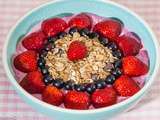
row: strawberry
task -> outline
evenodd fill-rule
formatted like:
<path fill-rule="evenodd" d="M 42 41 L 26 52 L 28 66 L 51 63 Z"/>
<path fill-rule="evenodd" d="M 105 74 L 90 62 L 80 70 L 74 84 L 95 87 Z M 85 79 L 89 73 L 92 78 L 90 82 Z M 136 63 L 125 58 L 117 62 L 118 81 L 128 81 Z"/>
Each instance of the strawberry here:
<path fill-rule="evenodd" d="M 46 39 L 46 37 L 42 31 L 37 31 L 39 32 L 34 32 L 25 37 L 22 41 L 22 44 L 26 49 L 31 50 L 35 50 L 39 51 L 43 46 Z"/>
<path fill-rule="evenodd" d="M 127 96 L 131 96 L 138 92 L 140 89 L 140 88 L 136 83 L 136 82 L 127 76 L 125 75 L 123 75 L 117 79 L 113 85 L 116 90 L 119 94 L 119 95 L 127 97 Z"/>
<path fill-rule="evenodd" d="M 111 40 L 115 40 L 115 38 L 119 36 L 122 30 L 122 26 L 120 22 L 116 20 L 110 19 L 106 19 L 108 20 L 105 20 L 96 24 L 93 29 L 93 31 L 98 33 L 105 37 L 110 39 Z"/>
<path fill-rule="evenodd" d="M 66 108 L 75 109 L 88 109 L 90 104 L 90 99 L 87 93 L 84 92 L 70 91 L 66 94 L 64 101 L 64 104 Z"/>
<path fill-rule="evenodd" d="M 90 29 L 92 25 L 92 21 L 90 17 L 91 16 L 86 15 L 88 14 L 82 13 L 80 14 L 79 14 L 75 16 L 70 20 L 68 24 L 69 24 L 70 27 L 77 27 L 79 29 L 86 28 Z"/>
<path fill-rule="evenodd" d="M 64 96 L 62 91 L 53 86 L 47 86 L 43 92 L 42 95 L 42 100 L 50 104 L 57 106 L 61 105 L 63 101 Z"/>
<path fill-rule="evenodd" d="M 115 104 L 117 100 L 117 95 L 115 90 L 111 87 L 107 87 L 104 89 L 99 89 L 92 94 L 91 99 L 92 103 L 95 108 L 99 108 L 109 106 Z"/>
<path fill-rule="evenodd" d="M 27 72 L 25 73 L 30 72 L 37 70 L 37 53 L 34 51 L 28 50 L 30 51 L 26 51 L 22 53 L 15 57 L 13 63 L 16 69 L 20 70 L 22 72 Z"/>
<path fill-rule="evenodd" d="M 122 65 L 124 74 L 131 76 L 138 76 L 146 74 L 148 71 L 148 66 L 145 64 L 140 60 L 134 56 L 126 56 L 128 57 L 124 57 L 122 60 Z"/>
<path fill-rule="evenodd" d="M 135 38 L 132 37 L 127 35 L 123 35 L 117 38 L 117 43 L 119 47 L 123 53 L 124 57 L 125 56 L 135 55 L 139 53 L 139 51 L 142 47 L 142 45 L 140 41 Z"/>
<path fill-rule="evenodd" d="M 85 57 L 86 57 L 87 53 L 87 48 L 86 47 L 82 42 L 78 41 L 73 41 L 69 46 L 69 48 L 67 52 L 67 56 L 69 60 L 73 61 L 77 60 L 82 59 Z"/>
<path fill-rule="evenodd" d="M 45 85 L 43 81 L 43 76 L 41 72 L 39 71 L 34 71 L 29 73 L 28 73 L 23 79 L 20 83 L 21 86 L 27 91 L 32 94 L 37 93 L 42 93 L 43 89 L 44 91 Z"/>
<path fill-rule="evenodd" d="M 68 26 L 67 24 L 63 19 L 59 18 L 50 18 L 52 19 L 48 19 L 42 22 L 41 27 L 42 31 L 48 36 L 50 37 L 53 36 L 57 35 L 59 32 L 63 32 Z"/>

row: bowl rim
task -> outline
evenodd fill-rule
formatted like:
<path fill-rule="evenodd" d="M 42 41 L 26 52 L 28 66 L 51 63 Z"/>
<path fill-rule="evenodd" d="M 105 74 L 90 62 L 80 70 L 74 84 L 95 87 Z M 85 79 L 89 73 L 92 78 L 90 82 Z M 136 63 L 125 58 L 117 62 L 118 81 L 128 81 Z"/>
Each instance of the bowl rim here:
<path fill-rule="evenodd" d="M 112 1 L 101 0 L 97 0 L 95 1 L 102 2 L 105 4 L 111 4 L 122 9 L 126 11 L 135 17 L 144 25 L 151 35 L 153 42 L 155 46 L 156 52 L 156 57 L 155 68 L 152 75 L 151 75 L 150 79 L 140 91 L 131 97 L 126 100 L 107 107 L 95 109 L 89 110 L 75 110 L 63 108 L 51 105 L 40 100 L 34 97 L 23 89 L 16 81 L 11 72 L 8 65 L 7 60 L 7 47 L 9 43 L 10 36 L 11 36 L 13 32 L 16 28 L 18 24 L 33 12 L 39 10 L 39 9 L 51 4 L 56 4 L 54 3 L 66 1 L 67 0 L 53 0 L 55 1 L 48 2 L 41 5 L 31 10 L 19 19 L 13 27 L 12 27 L 7 36 L 7 39 L 4 44 L 2 57 L 2 61 L 4 66 L 5 72 L 6 73 L 9 80 L 15 88 L 16 88 L 22 93 L 29 99 L 36 104 L 37 104 L 46 108 L 46 109 L 55 110 L 60 112 L 76 114 L 87 114 L 98 113 L 115 109 L 123 106 L 124 105 L 128 104 L 135 100 L 137 98 L 141 96 L 151 85 L 156 77 L 160 64 L 159 65 L 160 57 L 159 55 L 158 57 L 158 50 L 160 50 L 159 43 L 156 37 L 151 29 L 146 22 L 135 13 L 128 8 L 123 6 L 123 5 L 116 3 Z"/>

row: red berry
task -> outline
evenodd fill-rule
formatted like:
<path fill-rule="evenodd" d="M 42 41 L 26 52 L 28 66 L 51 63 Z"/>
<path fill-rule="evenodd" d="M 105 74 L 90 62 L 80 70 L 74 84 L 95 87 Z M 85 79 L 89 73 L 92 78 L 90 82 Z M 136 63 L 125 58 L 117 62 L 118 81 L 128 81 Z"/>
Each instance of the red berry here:
<path fill-rule="evenodd" d="M 90 99 L 87 93 L 84 92 L 70 91 L 66 94 L 64 102 L 64 104 L 66 108 L 75 109 L 80 109 L 84 110 L 89 108 L 90 103 Z"/>
<path fill-rule="evenodd" d="M 142 45 L 140 41 L 135 38 L 132 37 L 127 35 L 122 35 L 124 36 L 121 36 L 117 38 L 117 43 L 119 47 L 122 51 L 124 56 L 126 56 L 135 55 L 139 53 L 139 51 L 142 47 Z"/>
<path fill-rule="evenodd" d="M 43 89 L 44 91 L 45 85 L 43 81 L 43 77 L 40 71 L 36 71 L 28 73 L 20 83 L 21 86 L 27 91 L 32 94 L 37 93 L 42 93 Z"/>
<path fill-rule="evenodd" d="M 68 26 L 67 24 L 63 19 L 59 18 L 50 18 L 52 19 L 48 19 L 44 21 L 43 22 L 41 26 L 42 31 L 48 36 L 51 37 L 49 36 L 54 36 L 58 34 L 59 32 L 63 32 Z"/>
<path fill-rule="evenodd" d="M 31 50 L 35 50 L 39 51 L 43 46 L 46 39 L 46 37 L 42 31 L 37 31 L 39 32 L 35 32 L 30 34 L 23 39 L 22 44 L 26 49 Z"/>
<path fill-rule="evenodd" d="M 87 54 L 87 48 L 86 47 L 82 42 L 78 41 L 73 41 L 69 46 L 69 48 L 67 52 L 67 56 L 69 60 L 73 61 L 85 58 Z"/>
<path fill-rule="evenodd" d="M 116 90 L 119 94 L 119 95 L 127 97 L 127 96 L 131 96 L 138 92 L 140 89 L 140 88 L 136 83 L 136 82 L 127 76 L 125 75 L 123 75 L 117 79 L 114 84 L 115 85 L 113 85 Z"/>
<path fill-rule="evenodd" d="M 148 66 L 141 61 L 137 58 L 134 56 L 126 56 L 128 57 L 124 57 L 122 60 L 122 65 L 124 74 L 131 76 L 138 76 L 146 74 L 148 71 Z"/>
<path fill-rule="evenodd" d="M 94 32 L 97 32 L 103 36 L 110 39 L 111 40 L 115 40 L 115 38 L 119 36 L 122 30 L 122 26 L 120 22 L 112 19 L 109 19 L 105 20 L 96 24 L 93 29 Z"/>
<path fill-rule="evenodd" d="M 37 53 L 34 51 L 28 50 L 30 51 L 26 51 L 22 53 L 15 57 L 14 61 L 14 65 L 16 69 L 20 70 L 22 72 L 31 72 L 37 70 Z"/>
<path fill-rule="evenodd" d="M 92 25 L 92 21 L 90 17 L 91 16 L 86 15 L 88 14 L 82 13 L 80 14 L 79 14 L 73 17 L 69 22 L 69 26 L 72 27 L 77 27 L 79 29 L 86 28 L 90 29 Z"/>
<path fill-rule="evenodd" d="M 64 96 L 62 91 L 53 86 L 47 86 L 45 90 L 43 91 L 42 96 L 43 101 L 44 101 L 50 104 L 57 106 L 61 105 L 63 101 Z"/>
<path fill-rule="evenodd" d="M 117 100 L 117 95 L 115 90 L 111 87 L 107 87 L 104 89 L 100 89 L 94 92 L 91 97 L 91 102 L 92 100 L 93 105 L 95 108 L 99 108 L 109 106 L 115 104 Z"/>

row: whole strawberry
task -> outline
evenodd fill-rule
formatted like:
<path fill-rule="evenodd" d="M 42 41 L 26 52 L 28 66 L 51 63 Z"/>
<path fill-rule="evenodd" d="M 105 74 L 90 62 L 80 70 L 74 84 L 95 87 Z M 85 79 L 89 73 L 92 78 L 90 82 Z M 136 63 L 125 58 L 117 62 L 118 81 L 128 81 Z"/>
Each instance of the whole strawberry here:
<path fill-rule="evenodd" d="M 66 94 L 64 101 L 64 104 L 66 108 L 75 109 L 79 109 L 84 110 L 89 108 L 90 103 L 90 99 L 87 93 L 84 92 L 70 91 Z"/>
<path fill-rule="evenodd" d="M 110 19 L 106 19 L 108 20 L 105 20 L 96 24 L 93 29 L 93 31 L 97 32 L 103 36 L 110 39 L 111 40 L 115 40 L 120 34 L 122 30 L 122 26 L 120 22 L 116 20 Z"/>
<path fill-rule="evenodd" d="M 58 34 L 59 32 L 63 32 L 68 26 L 67 24 L 63 19 L 59 18 L 50 18 L 52 19 L 48 19 L 44 21 L 43 22 L 41 26 L 42 31 L 48 36 L 51 37 L 49 36 L 54 36 Z"/>
<path fill-rule="evenodd" d="M 77 27 L 79 29 L 86 28 L 90 29 L 92 25 L 92 21 L 90 17 L 91 16 L 86 15 L 88 14 L 82 13 L 80 14 L 79 14 L 75 16 L 70 20 L 68 24 L 69 24 L 70 27 Z"/>
<path fill-rule="evenodd" d="M 42 93 L 43 89 L 44 91 L 45 85 L 43 81 L 43 76 L 40 71 L 36 71 L 28 73 L 20 83 L 21 86 L 28 92 L 32 94 L 38 93 Z"/>
<path fill-rule="evenodd" d="M 87 49 L 85 45 L 83 45 L 85 44 L 79 41 L 72 41 L 74 42 L 70 43 L 67 53 L 67 56 L 69 60 L 74 61 L 85 58 L 87 54 Z"/>
<path fill-rule="evenodd" d="M 124 57 L 122 60 L 122 65 L 124 74 L 131 76 L 138 76 L 146 74 L 148 71 L 148 66 L 145 64 L 140 60 L 134 56 L 126 56 L 128 57 Z"/>
<path fill-rule="evenodd" d="M 43 46 L 46 39 L 46 37 L 42 31 L 37 31 L 39 32 L 34 32 L 25 37 L 22 41 L 22 45 L 27 49 L 30 50 L 34 50 L 38 51 L 41 50 L 41 49 Z"/>
<path fill-rule="evenodd" d="M 136 82 L 127 76 L 125 75 L 123 75 L 117 79 L 114 84 L 115 85 L 113 85 L 116 90 L 119 94 L 119 95 L 127 97 L 127 96 L 131 96 L 138 92 L 140 89 L 140 88 L 136 83 Z"/>
<path fill-rule="evenodd" d="M 29 50 L 27 51 L 26 51 L 22 53 L 15 57 L 13 62 L 16 69 L 20 70 L 22 72 L 27 72 L 25 73 L 30 72 L 37 70 L 37 53 L 35 51 Z"/>
<path fill-rule="evenodd" d="M 47 86 L 43 92 L 42 95 L 42 100 L 50 104 L 57 106 L 61 105 L 63 101 L 64 96 L 62 91 L 53 86 Z"/>
<path fill-rule="evenodd" d="M 115 90 L 111 87 L 107 87 L 104 89 L 100 89 L 96 91 L 92 94 L 91 99 L 92 103 L 95 108 L 99 108 L 109 106 L 115 104 L 117 100 L 117 95 Z"/>

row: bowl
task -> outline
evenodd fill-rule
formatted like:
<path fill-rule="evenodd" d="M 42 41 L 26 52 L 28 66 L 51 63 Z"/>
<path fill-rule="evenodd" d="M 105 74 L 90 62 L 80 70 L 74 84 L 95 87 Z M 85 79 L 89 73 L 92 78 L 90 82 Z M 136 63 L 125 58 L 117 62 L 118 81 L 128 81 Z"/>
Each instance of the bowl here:
<path fill-rule="evenodd" d="M 60 0 L 56 1 L 56 0 L 45 4 L 31 11 L 19 20 L 16 24 L 11 30 L 7 37 L 3 51 L 3 62 L 6 73 L 10 81 L 21 98 L 25 101 L 31 106 L 36 109 L 40 112 L 45 114 L 55 120 L 63 120 L 65 117 L 65 120 L 105 120 L 115 116 L 129 109 L 135 105 L 144 95 L 148 90 L 153 82 L 158 71 L 159 63 L 158 64 L 159 58 L 158 51 L 160 50 L 158 42 L 153 33 L 146 23 L 139 17 L 134 13 L 126 8 L 120 5 L 110 1 L 94 0 Z M 58 107 L 51 105 L 37 99 L 28 93 L 19 85 L 14 77 L 12 66 L 11 58 L 16 49 L 16 45 L 20 37 L 27 33 L 30 28 L 38 22 L 45 19 L 52 17 L 57 16 L 61 17 L 69 15 L 72 13 L 79 13 L 82 12 L 87 12 L 94 13 L 101 16 L 110 17 L 116 17 L 122 20 L 129 29 L 136 32 L 141 37 L 145 47 L 148 52 L 150 60 L 150 67 L 149 74 L 146 80 L 145 86 L 137 93 L 135 95 L 124 101 L 111 106 L 99 109 L 89 110 L 71 110 Z"/>

